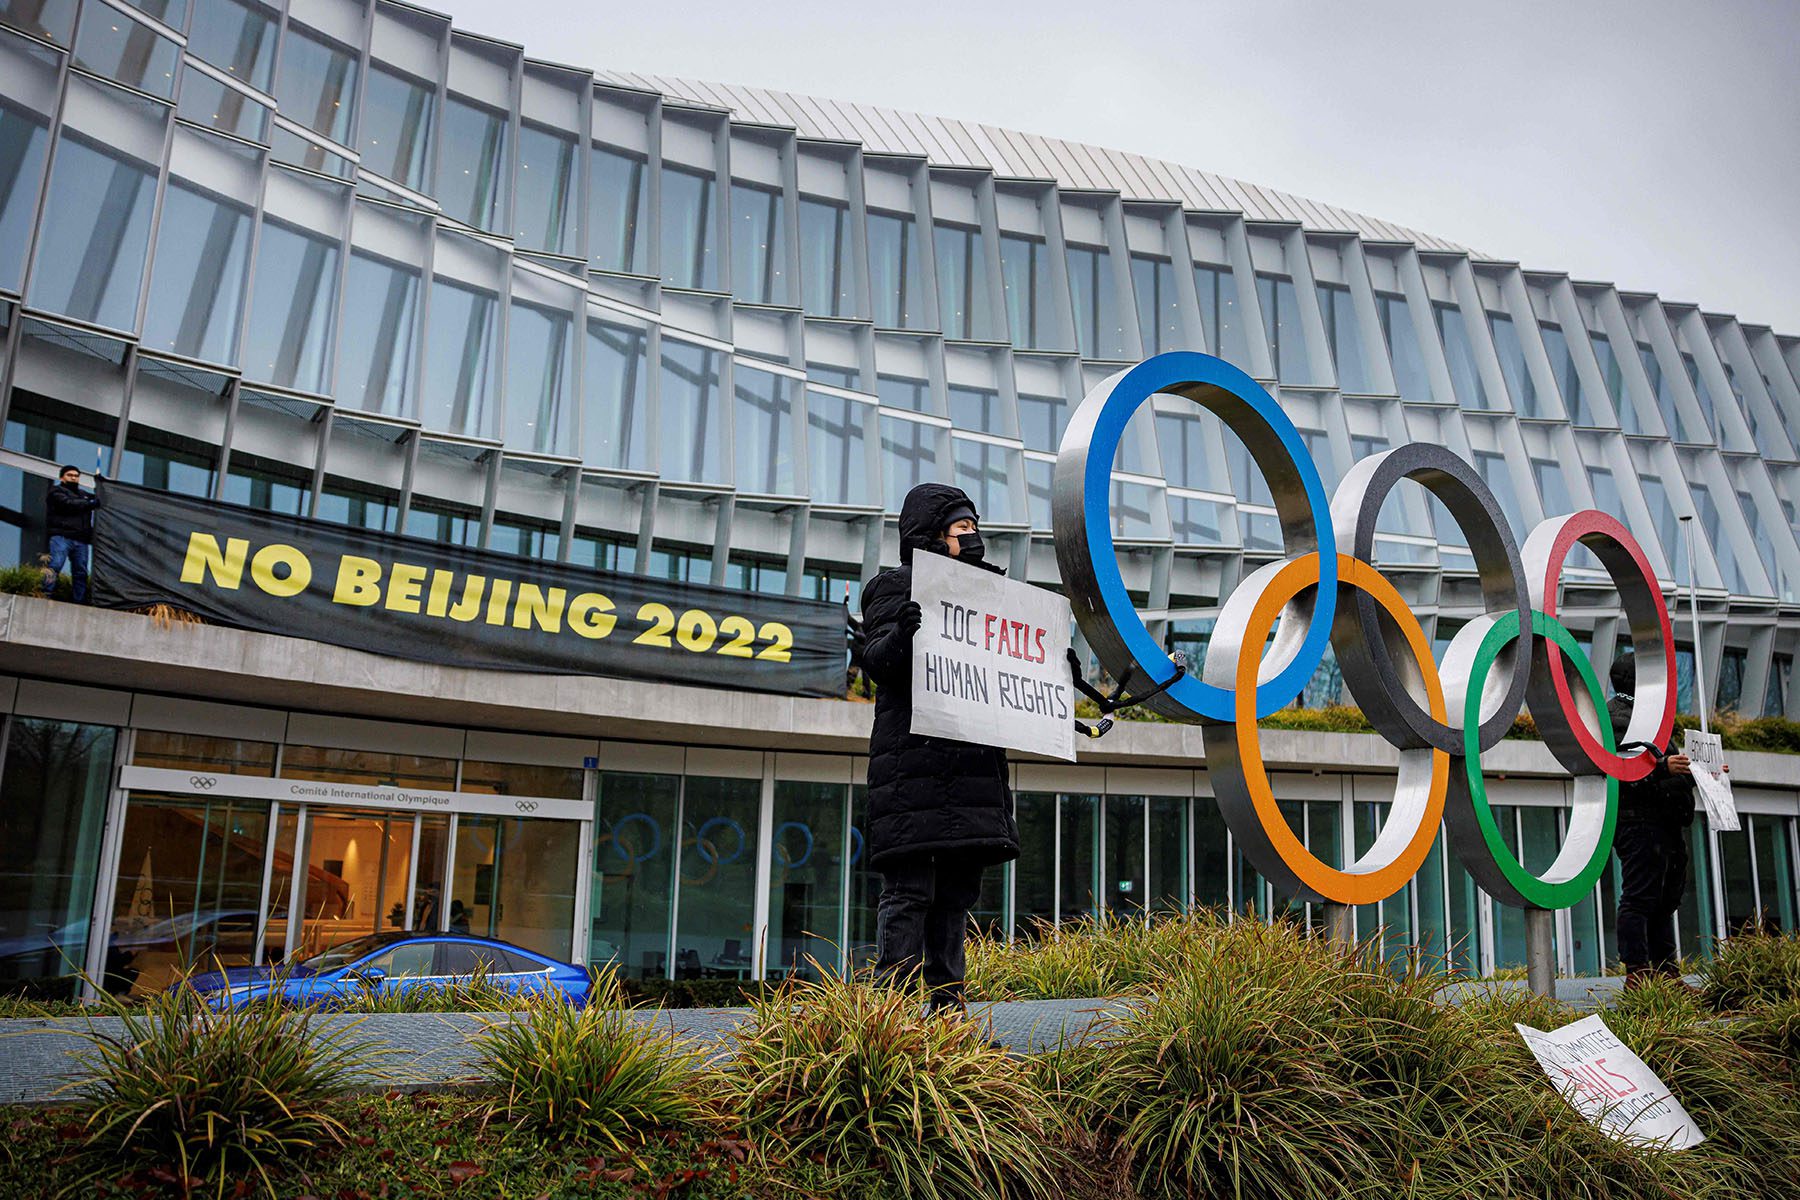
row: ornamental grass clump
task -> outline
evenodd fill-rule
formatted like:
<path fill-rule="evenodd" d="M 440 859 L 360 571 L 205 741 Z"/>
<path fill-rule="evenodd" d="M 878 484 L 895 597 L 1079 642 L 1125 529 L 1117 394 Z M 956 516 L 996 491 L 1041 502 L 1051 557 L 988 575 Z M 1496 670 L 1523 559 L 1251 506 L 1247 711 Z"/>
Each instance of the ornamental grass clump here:
<path fill-rule="evenodd" d="M 735 1113 L 761 1154 L 821 1163 L 834 1174 L 845 1195 L 862 1195 L 885 1186 L 897 1195 L 928 1200 L 987 1200 L 1055 1195 L 1058 1172 L 1067 1168 L 1059 1115 L 1026 1064 L 989 1045 L 985 1026 L 978 1021 L 922 1015 L 922 994 L 830 978 L 822 984 L 799 980 L 753 1006 L 752 1023 L 735 1033 L 735 1053 L 725 1077 Z"/>
<path fill-rule="evenodd" d="M 264 1004 L 216 1011 L 183 980 L 173 987 L 129 1006 L 109 999 L 103 1003 L 102 1016 L 76 1035 L 88 1044 L 76 1057 L 82 1079 L 63 1090 L 83 1131 L 80 1165 L 66 1192 L 138 1168 L 173 1177 L 183 1194 L 225 1191 L 245 1179 L 274 1196 L 270 1168 L 304 1153 L 342 1144 L 347 1132 L 329 1103 L 375 1070 L 380 1053 L 356 1036 L 358 1020 Z"/>
<path fill-rule="evenodd" d="M 1704 1001 L 1717 1011 L 1728 1011 L 1800 997 L 1800 935 L 1744 933 L 1715 943 L 1713 956 L 1701 970 L 1701 989 Z"/>
<path fill-rule="evenodd" d="M 483 1076 L 504 1090 L 491 1106 L 490 1114 L 554 1140 L 599 1143 L 622 1151 L 651 1131 L 705 1128 L 718 1116 L 713 1077 L 704 1071 L 701 1054 L 647 1017 L 628 1008 L 616 982 L 607 975 L 594 983 L 586 1007 L 576 1008 L 557 996 L 534 996 L 523 1001 L 514 1013 L 487 1021 L 475 1040 L 477 1063 Z"/>
<path fill-rule="evenodd" d="M 523 1009 L 529 1002 L 529 996 L 494 983 L 486 964 L 482 962 L 471 976 L 440 983 L 422 983 L 400 989 L 364 982 L 350 998 L 335 1003 L 344 1010 L 366 1013 L 384 1013 L 507 1012 Z"/>

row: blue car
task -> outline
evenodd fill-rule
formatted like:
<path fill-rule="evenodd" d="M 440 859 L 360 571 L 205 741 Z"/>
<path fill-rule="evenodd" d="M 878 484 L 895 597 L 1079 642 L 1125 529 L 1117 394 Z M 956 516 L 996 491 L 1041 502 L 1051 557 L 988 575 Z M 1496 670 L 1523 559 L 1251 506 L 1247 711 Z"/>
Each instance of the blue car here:
<path fill-rule="evenodd" d="M 232 1007 L 272 998 L 294 1003 L 330 1007 L 354 1002 L 374 991 L 387 996 L 422 987 L 446 987 L 472 982 L 479 973 L 487 984 L 520 994 L 554 994 L 579 1007 L 586 1002 L 590 981 L 586 969 L 501 941 L 462 934 L 393 931 L 375 933 L 334 946 L 308 959 L 278 966 L 230 968 L 194 976 L 188 982 L 218 1008 Z"/>

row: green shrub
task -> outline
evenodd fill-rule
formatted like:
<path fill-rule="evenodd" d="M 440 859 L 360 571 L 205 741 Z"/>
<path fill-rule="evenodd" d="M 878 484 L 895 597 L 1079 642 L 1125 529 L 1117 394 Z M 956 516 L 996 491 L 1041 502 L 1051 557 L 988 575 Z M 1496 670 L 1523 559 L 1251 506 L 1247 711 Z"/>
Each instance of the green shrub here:
<path fill-rule="evenodd" d="M 819 1161 L 840 1174 L 839 1183 L 855 1196 L 886 1185 L 902 1196 L 945 1200 L 1052 1195 L 1058 1170 L 1066 1166 L 1057 1113 L 1025 1064 L 988 1045 L 983 1027 L 973 1021 L 921 1015 L 922 993 L 830 978 L 820 983 L 797 980 L 754 1006 L 753 1023 L 734 1034 L 736 1052 L 725 1080 L 743 1127 L 761 1146 L 795 1160 Z"/>
<path fill-rule="evenodd" d="M 1768 1055 L 1779 1070 L 1784 1069 L 1787 1075 L 1796 1085 L 1800 1085 L 1800 996 L 1793 996 L 1756 1006 L 1743 1013 L 1731 1027 L 1732 1036 L 1742 1044 L 1757 1052 Z"/>
<path fill-rule="evenodd" d="M 104 1000 L 98 1010 L 122 1022 L 119 1034 L 104 1033 L 94 1026 L 77 1034 L 88 1044 L 76 1057 L 84 1078 L 67 1088 L 84 1132 L 82 1182 L 117 1174 L 123 1165 L 136 1163 L 178 1172 L 184 1189 L 215 1181 L 221 1195 L 227 1183 L 253 1174 L 273 1196 L 269 1167 L 302 1151 L 342 1142 L 346 1131 L 327 1105 L 375 1062 L 376 1052 L 352 1036 L 357 1023 L 263 1004 L 214 1013 L 192 989 L 182 985 L 130 1005 Z"/>
<path fill-rule="evenodd" d="M 0 594 L 25 595 L 37 596 L 41 594 L 49 556 L 41 554 L 39 564 L 22 563 L 10 566 L 0 567 Z M 59 575 L 54 594 L 55 599 L 72 600 L 72 581 L 66 572 Z"/>
<path fill-rule="evenodd" d="M 1772 1003 L 1800 997 L 1800 936 L 1790 932 L 1785 934 L 1745 933 L 1714 943 L 1712 958 L 1701 968 L 1701 991 L 1707 1003 L 1717 1011 L 1732 1011 L 1751 1005 Z"/>
<path fill-rule="evenodd" d="M 619 979 L 619 990 L 627 1003 L 683 1009 L 733 1007 L 744 1006 L 768 995 L 776 985 L 770 982 L 734 979 L 646 979 Z M 590 974 L 597 979 L 610 976 L 609 968 L 590 969 Z"/>
<path fill-rule="evenodd" d="M 634 1017 L 616 987 L 605 981 L 590 994 L 588 1007 L 577 1008 L 556 997 L 532 997 L 510 1017 L 491 1020 L 476 1038 L 477 1061 L 484 1076 L 505 1090 L 492 1106 L 493 1114 L 555 1140 L 599 1142 L 619 1151 L 649 1131 L 704 1126 L 716 1117 L 715 1087 L 702 1069 L 701 1056 L 669 1032 Z"/>

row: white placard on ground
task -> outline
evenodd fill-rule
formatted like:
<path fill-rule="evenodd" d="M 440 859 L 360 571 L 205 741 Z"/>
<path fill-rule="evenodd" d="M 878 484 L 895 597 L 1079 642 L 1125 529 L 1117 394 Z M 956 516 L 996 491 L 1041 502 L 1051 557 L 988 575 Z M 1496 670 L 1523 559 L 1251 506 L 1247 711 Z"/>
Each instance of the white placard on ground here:
<path fill-rule="evenodd" d="M 1693 778 L 1713 829 L 1725 831 L 1739 830 L 1740 824 L 1728 777 L 1725 773 L 1721 737 L 1715 733 L 1704 733 L 1692 729 L 1684 731 L 1683 752 L 1690 760 Z"/>
<path fill-rule="evenodd" d="M 1071 613 L 1065 597 L 937 554 L 916 554 L 912 562 L 912 598 L 921 605 L 922 623 L 913 644 L 911 732 L 1074 760 L 1074 693 L 1066 653 L 1070 643 Z"/>
<path fill-rule="evenodd" d="M 1661 1149 L 1680 1150 L 1702 1143 L 1704 1135 L 1659 1077 L 1608 1028 L 1600 1016 L 1594 1014 L 1549 1033 L 1521 1024 L 1514 1025 L 1542 1067 L 1566 1100 L 1589 1121 L 1615 1139 Z"/>

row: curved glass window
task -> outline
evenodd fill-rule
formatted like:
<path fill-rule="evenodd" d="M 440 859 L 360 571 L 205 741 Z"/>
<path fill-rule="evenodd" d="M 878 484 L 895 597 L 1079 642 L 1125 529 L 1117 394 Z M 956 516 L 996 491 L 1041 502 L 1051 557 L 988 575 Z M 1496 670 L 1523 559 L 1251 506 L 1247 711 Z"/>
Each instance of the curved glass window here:
<path fill-rule="evenodd" d="M 491 290 L 439 277 L 432 286 L 421 420 L 428 429 L 484 438 L 495 436 L 497 421 L 493 397 L 498 296 Z"/>
<path fill-rule="evenodd" d="M 741 492 L 794 495 L 797 487 L 793 449 L 794 438 L 793 379 L 752 368 L 740 363 L 734 373 L 735 414 L 734 433 L 736 468 L 735 483 Z"/>
<path fill-rule="evenodd" d="M 574 165 L 576 145 L 574 136 L 531 124 L 523 124 L 520 131 L 517 188 L 514 216 L 515 236 L 521 246 L 558 254 L 574 252 L 578 247 L 575 227 L 576 203 Z"/>
<path fill-rule="evenodd" d="M 814 391 L 807 396 L 809 473 L 808 490 L 814 502 L 840 504 L 867 504 L 872 502 L 867 459 L 867 435 L 874 407 L 863 403 Z"/>
<path fill-rule="evenodd" d="M 358 56 L 327 41 L 300 26 L 290 23 L 283 41 L 274 94 L 279 102 L 281 114 L 340 144 L 346 144 L 353 122 L 358 66 Z"/>
<path fill-rule="evenodd" d="M 133 329 L 148 246 L 157 172 L 111 147 L 66 130 L 59 143 L 37 249 L 37 267 L 31 286 L 33 305 L 77 319 L 121 329 Z"/>
<path fill-rule="evenodd" d="M 325 390 L 325 374 L 333 314 L 336 310 L 340 246 L 336 240 L 265 217 L 258 243 L 250 321 L 242 360 L 246 378 L 316 394 Z"/>
<path fill-rule="evenodd" d="M 665 479 L 721 483 L 721 423 L 725 416 L 721 394 L 721 354 L 713 349 L 665 338 L 662 343 L 658 441 L 660 449 L 658 467 Z"/>
<path fill-rule="evenodd" d="M 443 144 L 440 149 L 436 195 L 446 214 L 476 228 L 493 229 L 498 225 L 505 189 L 507 115 L 453 95 L 446 103 Z"/>
<path fill-rule="evenodd" d="M 790 302 L 786 265 L 785 199 L 782 190 L 735 180 L 732 184 L 732 289 L 739 299 L 757 303 L 785 304 Z"/>
<path fill-rule="evenodd" d="M 261 91 L 268 92 L 273 68 L 276 19 L 257 5 L 239 0 L 194 0 L 195 11 L 186 46 L 187 51 Z"/>
<path fill-rule="evenodd" d="M 926 322 L 921 244 L 916 219 L 910 213 L 891 213 L 872 210 L 868 213 L 868 246 L 872 293 L 875 309 L 875 323 L 892 328 L 923 328 Z"/>
<path fill-rule="evenodd" d="M 592 147 L 589 168 L 589 217 L 590 263 L 597 269 L 641 273 L 648 270 L 647 240 L 649 225 L 648 162 L 644 154 L 597 144 Z"/>
<path fill-rule="evenodd" d="M 584 418 L 582 424 L 582 457 L 588 465 L 624 469 L 648 469 L 647 330 L 590 317 L 587 324 L 587 341 L 584 368 Z"/>
<path fill-rule="evenodd" d="M 852 317 L 860 315 L 856 301 L 848 205 L 843 201 L 802 196 L 799 202 L 800 261 L 804 307 L 808 313 L 819 316 Z"/>
<path fill-rule="evenodd" d="M 173 181 L 165 192 L 150 298 L 144 322 L 144 346 L 219 363 L 235 363 L 248 261 L 252 217 L 249 209 L 185 182 Z"/>
<path fill-rule="evenodd" d="M 712 173 L 674 163 L 665 163 L 662 175 L 661 220 L 662 276 L 672 286 L 711 290 L 717 288 L 717 260 L 713 248 L 713 199 L 714 179 Z"/>
<path fill-rule="evenodd" d="M 435 91 L 431 86 L 374 63 L 366 85 L 358 148 L 362 156 L 362 167 L 416 191 L 425 188 Z"/>

